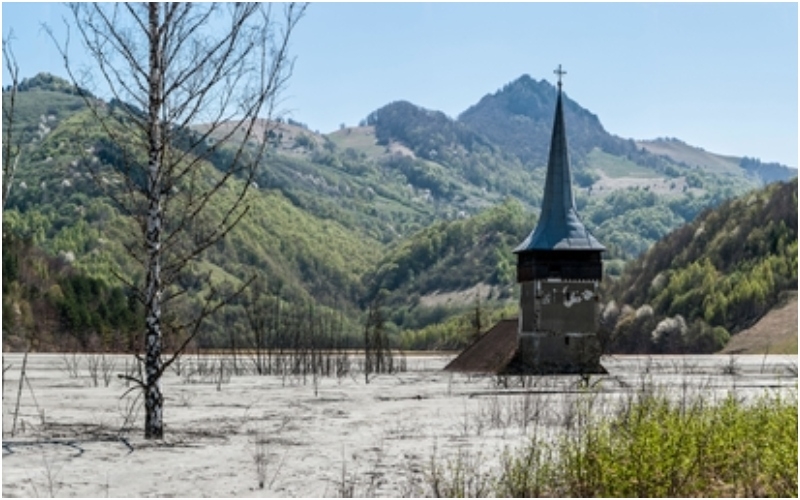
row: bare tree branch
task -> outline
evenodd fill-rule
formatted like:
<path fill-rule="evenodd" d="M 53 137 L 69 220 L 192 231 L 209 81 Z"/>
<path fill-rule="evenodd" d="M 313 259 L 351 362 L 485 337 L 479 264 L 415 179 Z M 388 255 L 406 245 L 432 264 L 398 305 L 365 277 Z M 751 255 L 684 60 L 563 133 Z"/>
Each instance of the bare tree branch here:
<path fill-rule="evenodd" d="M 11 44 L 13 37 L 13 29 L 6 38 L 2 40 L 2 50 L 5 68 L 11 79 L 8 91 L 4 90 L 2 106 L 3 128 L 3 154 L 2 205 L 4 209 L 11 190 L 19 159 L 20 147 L 14 134 L 15 120 L 15 109 L 19 80 L 19 68 Z"/>
<path fill-rule="evenodd" d="M 233 293 L 223 298 L 215 304 L 213 303 L 214 293 L 205 302 L 202 310 L 198 316 L 201 321 L 193 321 L 178 328 L 191 328 L 191 332 L 174 352 L 172 356 L 164 363 L 161 369 L 162 373 L 179 358 L 189 344 L 194 340 L 200 332 L 202 321 L 208 318 L 243 294 L 243 293 L 250 285 L 255 280 L 255 275 L 243 284 Z"/>

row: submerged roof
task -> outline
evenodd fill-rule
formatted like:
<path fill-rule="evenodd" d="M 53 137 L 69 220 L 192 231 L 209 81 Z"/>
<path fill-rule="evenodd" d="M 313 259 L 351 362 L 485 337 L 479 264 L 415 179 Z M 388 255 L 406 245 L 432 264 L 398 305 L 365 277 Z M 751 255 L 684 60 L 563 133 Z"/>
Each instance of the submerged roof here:
<path fill-rule="evenodd" d="M 604 246 L 591 235 L 580 220 L 574 203 L 563 113 L 561 85 L 560 77 L 562 73 L 560 67 L 556 72 L 559 76 L 557 100 L 541 214 L 536 229 L 513 251 L 517 253 L 534 250 L 605 250 Z"/>
<path fill-rule="evenodd" d="M 487 373 L 502 373 L 513 357 L 517 349 L 518 318 L 501 320 L 465 349 L 444 368 L 445 371 Z"/>

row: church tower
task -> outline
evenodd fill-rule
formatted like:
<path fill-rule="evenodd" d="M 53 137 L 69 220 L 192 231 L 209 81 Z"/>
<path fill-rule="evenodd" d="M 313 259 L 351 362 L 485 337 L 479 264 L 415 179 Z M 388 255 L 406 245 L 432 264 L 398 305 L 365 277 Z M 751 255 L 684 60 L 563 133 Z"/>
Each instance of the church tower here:
<path fill-rule="evenodd" d="M 597 334 L 599 303 L 598 290 L 602 275 L 602 252 L 606 249 L 585 228 L 579 217 L 574 203 L 563 113 L 561 77 L 565 74 L 560 65 L 555 72 L 558 76 L 558 91 L 541 214 L 536 228 L 514 251 L 517 255 L 517 280 L 521 287 L 520 316 L 518 321 L 517 350 L 509 370 L 527 373 L 606 373 L 599 362 L 601 351 Z"/>

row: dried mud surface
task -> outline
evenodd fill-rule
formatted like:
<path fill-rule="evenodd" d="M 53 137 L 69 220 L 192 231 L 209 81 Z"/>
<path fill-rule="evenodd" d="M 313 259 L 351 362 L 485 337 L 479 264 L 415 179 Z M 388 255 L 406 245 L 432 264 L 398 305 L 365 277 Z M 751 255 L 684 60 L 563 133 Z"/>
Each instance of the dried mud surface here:
<path fill-rule="evenodd" d="M 603 362 L 610 375 L 590 378 L 588 391 L 576 376 L 507 378 L 446 373 L 440 370 L 453 356 L 407 356 L 408 372 L 373 377 L 367 385 L 362 374 L 323 379 L 252 375 L 230 376 L 192 373 L 195 358 L 185 358 L 181 375 L 171 372 L 164 377 L 166 440 L 152 443 L 143 439 L 141 430 L 142 410 L 134 391 L 127 394 L 124 381 L 112 376 L 107 387 L 100 376 L 96 387 L 88 369 L 90 355 L 33 354 L 27 360 L 27 382 L 23 384 L 15 423 L 22 354 L 5 354 L 4 358 L 3 405 L 2 493 L 4 497 L 54 496 L 69 497 L 245 497 L 430 496 L 429 473 L 432 462 L 442 466 L 457 458 L 471 461 L 476 472 L 487 472 L 497 466 L 501 452 L 524 445 L 531 433 L 559 432 L 574 414 L 577 400 L 590 401 L 593 413 L 609 412 L 643 386 L 679 397 L 723 397 L 733 389 L 740 398 L 781 391 L 797 394 L 797 356 L 608 357 Z M 106 358 L 114 374 L 122 372 L 129 357 L 119 356 Z M 67 367 L 77 359 L 77 373 Z"/>

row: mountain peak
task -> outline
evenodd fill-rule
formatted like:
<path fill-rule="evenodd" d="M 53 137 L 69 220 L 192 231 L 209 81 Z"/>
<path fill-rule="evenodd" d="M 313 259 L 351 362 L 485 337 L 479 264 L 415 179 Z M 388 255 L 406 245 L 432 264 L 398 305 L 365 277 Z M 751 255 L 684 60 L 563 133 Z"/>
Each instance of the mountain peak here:
<path fill-rule="evenodd" d="M 519 87 L 529 88 L 534 89 L 551 90 L 555 95 L 556 87 L 546 80 L 545 79 L 537 80 L 531 77 L 529 74 L 525 73 L 515 80 L 505 85 L 502 90 L 503 91 L 510 88 Z"/>
<path fill-rule="evenodd" d="M 71 95 L 86 95 L 91 97 L 93 95 L 88 90 L 81 88 L 62 78 L 46 72 L 42 72 L 30 78 L 24 78 L 19 84 L 17 89 L 19 92 L 40 91 L 49 91 L 63 93 Z M 9 91 L 11 86 L 7 86 L 3 91 Z"/>
<path fill-rule="evenodd" d="M 525 73 L 493 94 L 487 94 L 477 103 L 462 113 L 457 119 L 473 130 L 483 132 L 490 140 L 516 156 L 525 163 L 531 163 L 535 166 L 543 166 L 547 161 L 549 138 L 552 130 L 551 113 L 555 106 L 558 92 L 554 85 L 544 79 L 537 81 Z M 595 147 L 612 148 L 619 139 L 612 136 L 605 130 L 596 116 L 564 95 L 563 102 L 567 123 L 567 133 L 571 140 L 570 149 L 577 158 L 581 158 Z M 509 125 L 513 125 L 513 133 L 509 134 Z"/>

